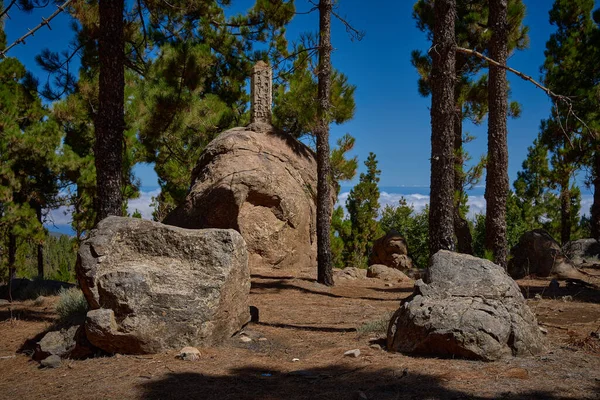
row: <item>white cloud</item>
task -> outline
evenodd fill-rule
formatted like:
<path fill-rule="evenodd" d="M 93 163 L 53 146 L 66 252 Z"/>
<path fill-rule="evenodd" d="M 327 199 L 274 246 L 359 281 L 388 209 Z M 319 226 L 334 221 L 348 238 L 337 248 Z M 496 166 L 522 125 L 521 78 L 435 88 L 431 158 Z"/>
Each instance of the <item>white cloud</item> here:
<path fill-rule="evenodd" d="M 141 191 L 139 198 L 129 200 L 127 210 L 130 215 L 134 213 L 137 209 L 141 214 L 144 219 L 152 219 L 153 208 L 151 207 L 152 197 L 157 197 L 160 193 L 160 188 L 154 190 L 146 192 Z"/>

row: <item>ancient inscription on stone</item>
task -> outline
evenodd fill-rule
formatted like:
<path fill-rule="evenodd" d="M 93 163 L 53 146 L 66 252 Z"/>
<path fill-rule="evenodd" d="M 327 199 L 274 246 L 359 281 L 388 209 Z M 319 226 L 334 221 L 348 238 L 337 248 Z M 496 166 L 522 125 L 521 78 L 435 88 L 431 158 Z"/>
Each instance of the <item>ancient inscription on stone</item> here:
<path fill-rule="evenodd" d="M 251 80 L 251 123 L 271 123 L 272 88 L 272 70 L 268 64 L 260 60 L 253 68 Z"/>

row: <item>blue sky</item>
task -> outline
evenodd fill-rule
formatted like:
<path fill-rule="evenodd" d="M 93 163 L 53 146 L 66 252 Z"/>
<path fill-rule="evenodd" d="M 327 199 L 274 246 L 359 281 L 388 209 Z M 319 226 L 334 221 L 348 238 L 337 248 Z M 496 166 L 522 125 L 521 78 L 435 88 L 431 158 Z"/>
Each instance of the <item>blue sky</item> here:
<path fill-rule="evenodd" d="M 359 157 L 361 167 L 369 152 L 375 152 L 379 161 L 382 186 L 412 186 L 425 187 L 429 185 L 430 124 L 429 111 L 430 99 L 420 97 L 417 91 L 417 74 L 410 62 L 410 54 L 413 49 L 427 50 L 429 46 L 423 33 L 418 30 L 412 16 L 413 0 L 382 1 L 341 0 L 337 12 L 366 34 L 362 41 L 350 41 L 343 24 L 334 19 L 332 37 L 335 50 L 332 58 L 334 66 L 349 77 L 349 81 L 356 86 L 356 113 L 353 120 L 341 126 L 331 126 L 331 143 L 347 132 L 356 137 L 355 155 Z M 543 92 L 529 83 L 509 74 L 513 98 L 522 104 L 522 117 L 509 121 L 509 168 L 510 182 L 514 181 L 527 152 L 527 148 L 536 137 L 541 120 L 549 116 L 551 103 Z M 530 45 L 527 50 L 515 53 L 509 60 L 509 65 L 539 80 L 545 44 L 553 30 L 548 21 L 548 13 L 554 1 L 548 0 L 525 0 L 527 11 L 525 22 L 530 28 Z M 25 44 L 14 48 L 9 54 L 18 58 L 43 81 L 45 77 L 34 63 L 34 56 L 46 47 L 56 50 L 66 49 L 72 35 L 67 15 L 55 19 L 50 32 L 45 27 Z M 53 10 L 48 9 L 28 15 L 13 12 L 5 27 L 9 43 L 40 22 L 42 16 L 50 14 Z M 298 37 L 300 33 L 318 30 L 318 13 L 297 16 L 287 30 L 290 42 Z M 466 125 L 466 129 L 477 138 L 467 148 L 474 160 L 486 152 L 486 121 L 479 127 Z M 156 187 L 156 178 L 151 166 L 142 166 L 135 169 L 145 188 Z M 252 0 L 232 0 L 235 10 L 243 10 L 253 4 Z M 296 3 L 298 12 L 308 11 L 313 6 L 307 1 L 301 0 Z M 589 194 L 588 190 L 582 187 L 583 195 Z M 352 186 L 356 179 L 343 186 Z"/>

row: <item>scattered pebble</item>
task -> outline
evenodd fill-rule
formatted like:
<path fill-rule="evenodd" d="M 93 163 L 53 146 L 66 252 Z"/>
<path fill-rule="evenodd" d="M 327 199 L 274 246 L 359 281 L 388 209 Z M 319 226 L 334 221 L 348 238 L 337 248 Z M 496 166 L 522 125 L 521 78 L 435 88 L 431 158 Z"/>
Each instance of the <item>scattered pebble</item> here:
<path fill-rule="evenodd" d="M 572 296 L 570 295 L 566 295 L 568 296 L 563 296 L 562 299 L 563 302 L 569 302 L 573 300 Z"/>
<path fill-rule="evenodd" d="M 541 326 L 540 325 L 539 329 L 542 333 L 547 334 L 548 332 L 549 331 L 545 328 Z"/>
<path fill-rule="evenodd" d="M 361 353 L 359 349 L 354 349 L 352 350 L 346 351 L 344 354 L 344 356 L 349 357 L 357 358 L 359 357 Z"/>
<path fill-rule="evenodd" d="M 259 341 L 267 341 L 268 339 L 264 337 L 262 337 L 257 340 Z"/>
<path fill-rule="evenodd" d="M 387 287 L 391 287 L 394 285 L 390 283 L 386 283 L 385 286 Z"/>
<path fill-rule="evenodd" d="M 360 400 L 368 400 L 368 398 L 364 392 L 360 391 L 358 391 L 357 398 Z"/>
<path fill-rule="evenodd" d="M 45 368 L 56 368 L 60 367 L 61 363 L 61 359 L 59 356 L 55 355 L 51 355 L 40 362 L 41 366 Z"/>
<path fill-rule="evenodd" d="M 381 350 L 381 346 L 378 344 L 371 344 L 369 347 L 372 349 L 377 350 Z"/>
<path fill-rule="evenodd" d="M 240 337 L 240 341 L 241 341 L 245 343 L 251 342 L 253 340 L 250 337 L 243 335 L 241 336 Z"/>
<path fill-rule="evenodd" d="M 177 358 L 187 361 L 196 361 L 200 359 L 200 353 L 198 349 L 194 347 L 184 347 L 177 356 Z"/>
<path fill-rule="evenodd" d="M 301 360 L 298 358 L 294 358 L 293 357 L 292 362 L 297 362 Z"/>

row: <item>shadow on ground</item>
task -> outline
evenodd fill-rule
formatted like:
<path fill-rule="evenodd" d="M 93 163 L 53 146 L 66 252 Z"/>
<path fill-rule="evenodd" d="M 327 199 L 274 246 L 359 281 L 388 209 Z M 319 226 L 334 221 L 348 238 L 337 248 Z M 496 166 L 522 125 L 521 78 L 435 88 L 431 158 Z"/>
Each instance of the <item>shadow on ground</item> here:
<path fill-rule="evenodd" d="M 396 301 L 396 299 L 361 296 L 345 296 L 329 292 L 330 291 L 323 291 L 312 289 L 286 282 L 287 279 L 284 280 L 280 279 L 274 279 L 267 282 L 260 282 L 252 281 L 251 288 L 254 291 L 260 290 L 261 291 L 274 291 L 278 293 L 283 290 L 295 290 L 304 293 L 318 295 L 335 298 L 358 299 L 377 301 Z"/>
<path fill-rule="evenodd" d="M 565 396 L 551 391 L 533 391 L 517 393 L 506 392 L 491 395 L 487 397 L 473 396 L 468 393 L 447 388 L 442 380 L 433 376 L 412 373 L 405 370 L 393 370 L 363 371 L 367 367 L 350 368 L 343 366 L 329 366 L 329 367 L 295 371 L 290 373 L 262 369 L 254 367 L 242 368 L 231 371 L 231 376 L 216 376 L 197 373 L 172 373 L 162 379 L 141 384 L 141 398 L 146 399 L 234 399 L 238 400 L 263 399 L 275 400 L 292 399 L 296 400 L 321 399 L 333 400 L 338 399 L 376 399 L 381 400 L 404 399 L 471 399 L 480 400 L 493 398 L 514 399 L 561 399 Z M 600 396 L 600 387 L 592 389 Z"/>

